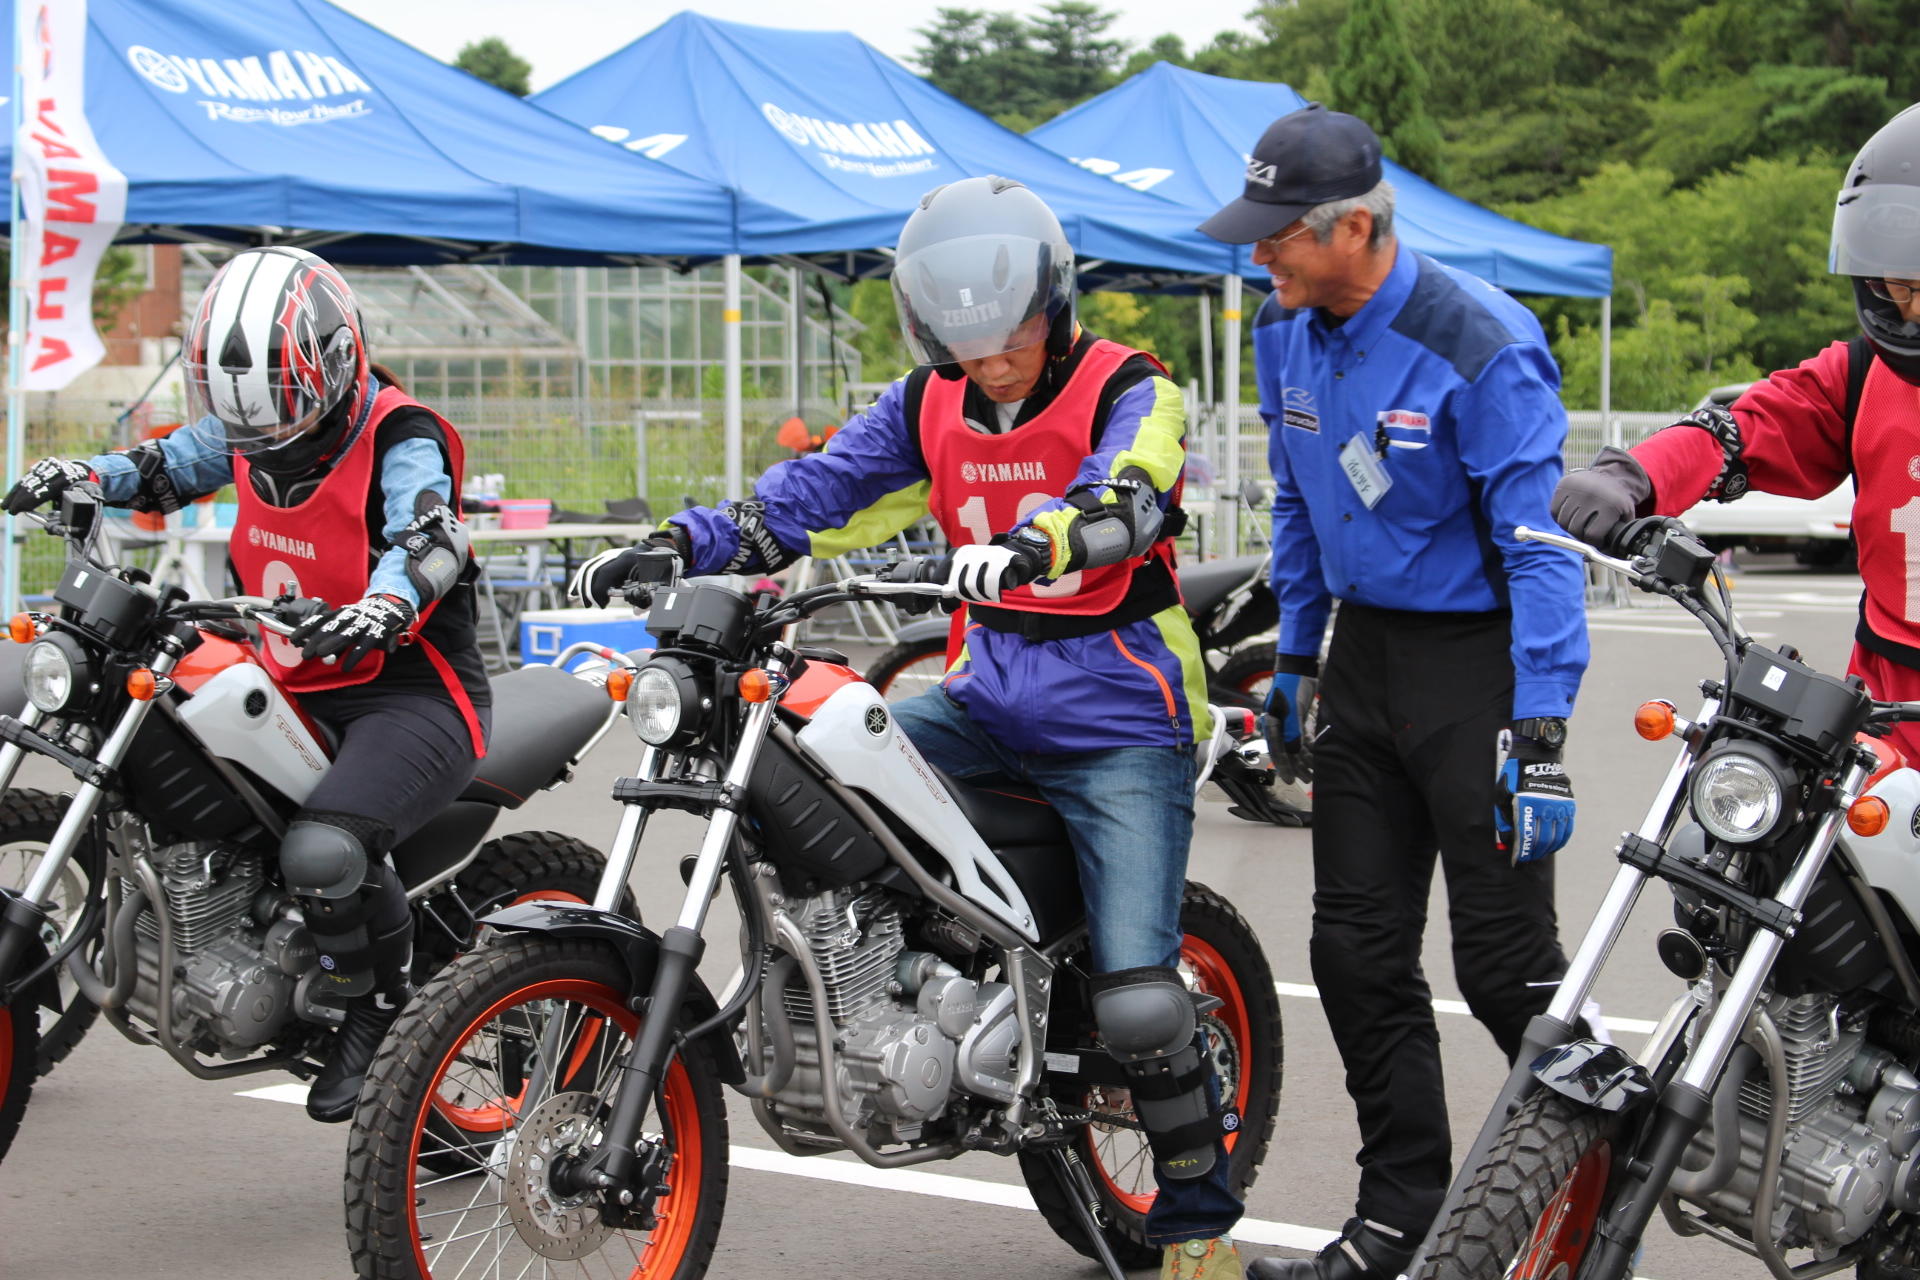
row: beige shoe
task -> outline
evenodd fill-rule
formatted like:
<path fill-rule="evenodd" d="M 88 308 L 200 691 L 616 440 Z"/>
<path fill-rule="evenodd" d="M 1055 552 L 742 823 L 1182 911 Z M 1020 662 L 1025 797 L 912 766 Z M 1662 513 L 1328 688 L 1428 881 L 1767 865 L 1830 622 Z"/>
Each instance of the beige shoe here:
<path fill-rule="evenodd" d="M 1229 1237 L 1223 1236 L 1211 1239 L 1192 1240 L 1170 1245 L 1165 1248 L 1160 1280 L 1244 1280 L 1244 1271 L 1235 1245 Z"/>

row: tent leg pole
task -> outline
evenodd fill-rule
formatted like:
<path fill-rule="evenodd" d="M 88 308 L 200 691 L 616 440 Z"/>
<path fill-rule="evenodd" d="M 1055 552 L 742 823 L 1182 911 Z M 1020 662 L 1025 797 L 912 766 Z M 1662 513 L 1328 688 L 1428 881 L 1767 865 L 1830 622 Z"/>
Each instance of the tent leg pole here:
<path fill-rule="evenodd" d="M 730 254 L 723 259 L 724 297 L 723 314 L 725 491 L 728 498 L 743 498 L 742 384 L 742 269 L 740 255 Z"/>
<path fill-rule="evenodd" d="M 6 446 L 6 479 L 8 484 L 24 470 L 25 403 L 20 384 L 23 372 L 26 312 L 25 299 L 25 269 L 23 262 L 30 245 L 23 219 L 20 183 L 11 183 L 10 212 L 10 258 Z M 0 524 L 0 537 L 4 537 L 4 551 L 0 553 L 0 602 L 9 616 L 24 603 L 16 518 L 9 513 Z M 31 8 L 16 10 L 9 39 L 12 49 L 12 137 L 18 139 L 21 133 L 23 85 L 21 71 L 24 56 L 21 23 L 30 20 Z"/>
<path fill-rule="evenodd" d="M 1240 554 L 1239 494 L 1242 486 L 1240 458 L 1241 446 L 1239 420 L 1242 281 L 1236 274 L 1224 277 L 1222 307 L 1223 329 L 1222 426 L 1225 442 L 1224 475 L 1228 498 L 1223 525 L 1223 554 L 1231 558 Z"/>
<path fill-rule="evenodd" d="M 794 414 L 804 420 L 806 416 L 803 355 L 803 331 L 806 316 L 805 299 L 801 272 L 798 267 L 788 267 L 788 289 L 790 309 L 787 349 Z"/>

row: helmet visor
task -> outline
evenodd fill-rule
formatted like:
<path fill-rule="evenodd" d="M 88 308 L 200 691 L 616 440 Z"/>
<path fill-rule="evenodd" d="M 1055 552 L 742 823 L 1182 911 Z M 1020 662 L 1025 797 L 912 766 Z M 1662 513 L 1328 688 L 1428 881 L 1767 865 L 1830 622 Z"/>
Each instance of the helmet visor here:
<path fill-rule="evenodd" d="M 205 444 L 244 457 L 291 445 L 312 431 L 340 397 L 325 398 L 324 383 L 275 375 L 257 366 L 236 373 L 190 360 L 183 362 L 193 434 Z"/>
<path fill-rule="evenodd" d="M 1831 273 L 1866 278 L 1920 279 L 1920 186 L 1875 183 L 1842 191 L 1836 207 L 1830 251 Z"/>
<path fill-rule="evenodd" d="M 956 238 L 915 250 L 895 263 L 892 284 L 903 336 L 917 363 L 939 365 L 981 359 L 1015 350 L 1044 339 L 1051 319 L 1072 302 L 1073 264 L 1070 248 L 1025 236 L 995 234 Z"/>

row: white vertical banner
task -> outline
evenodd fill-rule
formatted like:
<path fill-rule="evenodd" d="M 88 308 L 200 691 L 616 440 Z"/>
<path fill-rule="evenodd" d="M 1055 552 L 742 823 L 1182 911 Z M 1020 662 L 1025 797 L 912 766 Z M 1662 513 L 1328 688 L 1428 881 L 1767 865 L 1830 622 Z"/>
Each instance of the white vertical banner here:
<path fill-rule="evenodd" d="M 25 327 L 16 365 L 16 390 L 59 390 L 100 361 L 105 349 L 93 323 L 91 304 L 96 267 L 124 221 L 127 190 L 126 177 L 106 158 L 92 132 L 84 110 L 84 61 L 87 32 L 86 0 L 20 0 L 15 6 L 20 98 L 14 149 L 19 221 L 14 228 L 15 278 L 24 292 Z"/>

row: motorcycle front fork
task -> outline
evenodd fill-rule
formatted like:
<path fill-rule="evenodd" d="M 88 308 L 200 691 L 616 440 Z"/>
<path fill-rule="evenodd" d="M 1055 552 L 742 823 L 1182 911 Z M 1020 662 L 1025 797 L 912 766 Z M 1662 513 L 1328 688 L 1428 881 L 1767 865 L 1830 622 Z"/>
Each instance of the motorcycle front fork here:
<path fill-rule="evenodd" d="M 721 783 L 722 803 L 715 806 L 691 872 L 679 917 L 661 936 L 655 973 L 642 1007 L 647 1014 L 621 1066 L 603 1139 L 595 1153 L 567 1175 L 580 1189 L 635 1190 L 649 1159 L 640 1141 L 647 1110 L 665 1075 L 674 1047 L 679 1014 L 705 947 L 701 931 L 724 869 L 725 856 L 739 823 L 738 806 L 772 722 L 775 703 L 770 700 L 751 705 L 741 732 L 740 743 Z M 646 821 L 646 811 L 640 804 L 628 803 L 593 905 L 612 910 L 633 864 Z M 649 750 L 642 759 L 641 778 L 649 776 L 658 753 Z"/>
<path fill-rule="evenodd" d="M 1581 1269 L 1583 1280 L 1612 1280 L 1629 1275 L 1638 1244 L 1690 1141 L 1708 1119 L 1712 1093 L 1786 941 L 1783 935 L 1757 927 L 1728 983 L 1673 1080 L 1658 1092 L 1658 1111 L 1647 1123 L 1595 1229 L 1594 1251 Z M 1539 1085 L 1531 1067 L 1540 1054 L 1577 1038 L 1583 1009 L 1650 873 L 1622 864 L 1545 1012 L 1530 1020 L 1508 1078 L 1459 1169 L 1426 1236 L 1401 1276 L 1418 1277 L 1441 1229 L 1460 1204 L 1469 1185 L 1514 1112 Z M 1831 852 L 1848 808 L 1867 778 L 1867 770 L 1855 763 L 1840 778 L 1834 807 L 1823 817 L 1773 900 L 1797 915 Z M 1664 844 L 1679 813 L 1694 754 L 1690 745 L 1677 756 L 1637 834 L 1644 840 Z M 1656 1069 L 1689 1020 L 1679 1006 L 1659 1025 L 1642 1055 L 1642 1065 Z M 1695 722 L 1703 724 L 1718 710 L 1718 700 L 1709 700 Z"/>
<path fill-rule="evenodd" d="M 153 703 L 132 699 L 93 759 L 99 774 L 82 778 L 49 845 L 20 894 L 7 898 L 4 912 L 0 914 L 0 1000 L 8 999 L 20 961 L 38 936 L 51 904 L 52 890 L 89 827 L 107 790 L 101 779 L 114 779 Z M 0 798 L 9 790 L 26 750 L 18 741 L 0 745 Z M 149 666 L 156 677 L 165 678 L 179 658 L 177 644 L 158 653 Z M 46 716 L 36 707 L 29 703 L 18 720 L 28 731 L 35 731 Z"/>

